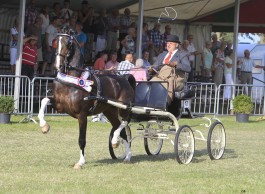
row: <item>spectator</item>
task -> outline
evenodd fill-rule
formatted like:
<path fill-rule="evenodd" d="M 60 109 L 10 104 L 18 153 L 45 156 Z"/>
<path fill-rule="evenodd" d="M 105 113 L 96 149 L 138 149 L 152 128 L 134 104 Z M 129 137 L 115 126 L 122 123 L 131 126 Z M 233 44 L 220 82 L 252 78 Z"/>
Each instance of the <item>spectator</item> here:
<path fill-rule="evenodd" d="M 106 49 L 109 51 L 116 51 L 117 49 L 117 32 L 120 28 L 120 23 L 119 10 L 117 9 L 113 9 L 111 13 L 107 18 L 108 20 L 108 24 L 107 29 L 108 27 L 107 41 L 107 45 Z"/>
<path fill-rule="evenodd" d="M 147 80 L 146 71 L 143 67 L 143 59 L 137 59 L 136 62 L 135 67 L 130 70 L 129 73 L 130 75 L 131 73 L 134 77 L 136 81 L 145 81 Z"/>
<path fill-rule="evenodd" d="M 231 50 L 230 49 L 226 56 L 224 61 L 225 65 L 224 69 L 225 79 L 225 84 L 229 85 L 230 86 L 225 86 L 224 95 L 224 99 L 226 100 L 230 100 L 232 95 L 231 92 L 232 94 L 232 89 L 231 85 L 233 84 L 232 73 L 232 69 L 233 65 L 232 58 L 233 51 Z"/>
<path fill-rule="evenodd" d="M 228 41 L 230 42 L 227 42 L 227 45 L 225 49 L 225 57 L 228 56 L 228 55 L 232 49 L 232 44 L 233 46 L 232 42 Z"/>
<path fill-rule="evenodd" d="M 87 41 L 87 37 L 85 33 L 82 31 L 83 27 L 83 24 L 80 22 L 76 22 L 75 29 L 77 33 L 77 40 L 80 46 L 80 49 L 83 56 L 84 58 L 84 47 Z"/>
<path fill-rule="evenodd" d="M 94 8 L 90 5 L 89 4 L 87 0 L 83 0 L 82 2 L 81 9 L 78 13 L 78 20 L 80 20 L 83 24 L 84 28 L 83 29 L 84 33 L 86 33 L 86 34 L 91 32 L 91 28 L 93 20 L 94 10 Z"/>
<path fill-rule="evenodd" d="M 149 51 L 150 56 L 149 61 L 150 61 L 152 65 L 154 61 L 154 59 L 155 57 L 159 55 L 158 54 L 162 52 L 161 48 L 162 38 L 160 31 L 161 24 L 157 23 L 153 26 L 155 27 L 150 31 L 149 38 L 150 42 L 151 40 L 151 47 Z"/>
<path fill-rule="evenodd" d="M 148 50 L 144 50 L 143 53 L 143 68 L 145 69 L 147 76 L 148 81 L 150 79 L 151 75 L 150 75 L 148 70 L 150 69 L 151 65 L 148 60 L 149 60 L 149 51 Z"/>
<path fill-rule="evenodd" d="M 70 0 L 64 0 L 64 6 L 60 11 L 60 18 L 64 19 L 63 20 L 63 23 L 68 23 L 73 13 L 73 12 L 70 8 Z"/>
<path fill-rule="evenodd" d="M 213 34 L 212 37 L 212 45 L 211 50 L 213 55 L 213 57 L 216 51 L 217 50 L 221 47 L 221 43 L 222 42 L 218 41 L 217 34 Z"/>
<path fill-rule="evenodd" d="M 226 42 L 222 42 L 221 45 L 220 49 L 217 50 L 215 54 L 216 58 L 215 56 L 214 69 L 215 73 L 214 80 L 215 84 L 218 86 L 223 83 L 224 69 L 224 51 L 226 47 Z"/>
<path fill-rule="evenodd" d="M 100 70 L 100 71 L 105 69 L 105 64 L 108 58 L 108 55 L 104 52 L 103 51 L 100 55 L 100 57 L 95 61 L 94 66 L 94 70 Z"/>
<path fill-rule="evenodd" d="M 202 81 L 208 83 L 210 79 L 211 72 L 212 66 L 213 55 L 210 49 L 211 49 L 212 44 L 211 41 L 207 41 L 205 44 L 205 47 L 202 54 Z"/>
<path fill-rule="evenodd" d="M 40 62 L 43 62 L 43 60 L 42 45 L 41 41 L 42 27 L 41 29 L 42 23 L 42 19 L 41 17 L 37 17 L 34 24 L 29 26 L 28 27 L 26 31 L 26 36 L 32 36 L 37 37 L 37 52 L 38 50 L 37 57 L 37 62 L 35 66 L 34 73 L 35 74 L 37 74 L 38 69 Z"/>
<path fill-rule="evenodd" d="M 128 74 L 130 70 L 130 69 L 134 68 L 134 64 L 132 63 L 133 61 L 133 55 L 131 54 L 127 54 L 125 58 L 125 61 L 121 61 L 118 66 L 117 68 L 117 72 L 118 71 L 120 75 Z"/>
<path fill-rule="evenodd" d="M 48 5 L 44 5 L 39 16 L 42 20 L 41 31 L 42 31 L 41 36 L 41 42 L 43 51 L 45 51 L 45 36 L 46 30 L 50 23 L 49 15 L 49 11 L 50 9 Z"/>
<path fill-rule="evenodd" d="M 39 13 L 38 12 L 35 6 L 36 2 L 36 0 L 31 0 L 25 11 L 25 29 L 30 25 L 34 24 L 35 21 Z"/>
<path fill-rule="evenodd" d="M 117 62 L 117 54 L 116 52 L 112 52 L 110 55 L 110 60 L 106 63 L 105 68 L 107 70 L 116 70 L 119 64 L 119 62 Z"/>
<path fill-rule="evenodd" d="M 166 51 L 167 51 L 167 45 L 166 44 L 167 36 L 171 34 L 171 26 L 170 25 L 166 25 L 165 27 L 165 31 L 163 35 L 162 33 L 162 43 L 161 48 L 162 46 L 161 50 Z"/>
<path fill-rule="evenodd" d="M 48 27 L 46 31 L 45 42 L 45 44 L 46 50 L 44 64 L 43 62 L 42 74 L 45 74 L 46 69 L 49 63 L 50 65 L 54 60 L 56 49 L 52 47 L 52 42 L 57 36 L 58 31 L 59 33 L 59 27 L 61 24 L 61 20 L 56 16 L 50 21 L 52 21 L 50 25 Z M 51 73 L 53 73 L 53 65 L 51 65 Z"/>
<path fill-rule="evenodd" d="M 16 18 L 14 22 L 14 26 L 11 28 L 10 33 L 11 37 L 10 46 L 10 59 L 11 73 L 14 74 L 15 74 L 16 65 L 17 51 L 18 32 L 18 18 Z"/>
<path fill-rule="evenodd" d="M 124 59 L 126 54 L 134 54 L 135 52 L 135 43 L 134 39 L 136 38 L 136 33 L 134 28 L 129 28 L 128 31 L 128 35 L 121 41 L 121 45 L 123 46 L 121 53 L 122 55 L 122 59 Z"/>
<path fill-rule="evenodd" d="M 23 40 L 24 46 L 23 44 L 22 57 L 22 64 L 21 75 L 23 75 L 27 76 L 31 79 L 33 79 L 34 75 L 34 66 L 36 65 L 37 59 L 37 37 L 33 36 L 31 36 L 26 38 Z"/>
<path fill-rule="evenodd" d="M 189 82 L 193 82 L 195 81 L 194 78 L 194 71 L 196 67 L 195 60 L 195 56 L 199 54 L 198 50 L 197 52 L 193 43 L 193 35 L 189 34 L 187 38 L 189 42 L 189 44 L 188 48 L 190 55 L 189 53 L 189 58 L 191 69 L 190 73 L 189 74 L 188 80 Z"/>
<path fill-rule="evenodd" d="M 142 38 L 142 52 L 149 49 L 150 45 L 150 42 L 148 34 L 148 25 L 147 23 L 143 23 L 143 27 Z M 149 55 L 149 52 L 148 53 Z"/>
<path fill-rule="evenodd" d="M 74 18 L 73 14 L 68 23 L 69 30 L 70 29 L 71 29 L 75 30 L 76 28 L 76 26 L 77 20 L 75 16 Z M 82 25 L 83 25 L 83 24 L 82 23 Z"/>
<path fill-rule="evenodd" d="M 61 15 L 61 7 L 60 3 L 56 2 L 54 3 L 53 4 L 53 9 L 50 14 L 50 21 L 52 21 L 54 17 L 60 18 L 61 17 L 60 13 Z"/>
<path fill-rule="evenodd" d="M 242 84 L 253 84 L 252 75 L 252 69 L 253 67 L 263 69 L 263 71 L 265 67 L 264 66 L 256 65 L 254 61 L 250 56 L 250 52 L 247 48 L 245 51 L 244 49 L 244 58 L 238 60 L 238 66 L 239 70 L 238 73 L 240 77 L 241 83 Z M 248 92 L 247 90 L 249 97 L 251 94 L 251 87 L 248 87 Z"/>
<path fill-rule="evenodd" d="M 106 49 L 106 44 L 107 28 L 106 30 L 107 25 L 106 10 L 104 9 L 103 8 L 100 12 L 100 14 L 95 20 L 94 24 L 96 29 L 95 28 L 96 42 L 96 49 L 95 54 L 102 51 Z"/>

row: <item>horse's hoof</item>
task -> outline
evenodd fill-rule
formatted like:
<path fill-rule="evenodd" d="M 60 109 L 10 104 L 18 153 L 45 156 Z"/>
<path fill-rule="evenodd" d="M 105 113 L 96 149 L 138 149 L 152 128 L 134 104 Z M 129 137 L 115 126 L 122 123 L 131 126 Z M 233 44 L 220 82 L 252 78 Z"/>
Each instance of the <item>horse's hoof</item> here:
<path fill-rule="evenodd" d="M 119 146 L 118 142 L 117 144 L 112 144 L 112 148 L 118 148 Z"/>
<path fill-rule="evenodd" d="M 46 123 L 42 128 L 41 126 L 41 130 L 43 134 L 45 134 L 49 132 L 50 128 L 50 126 Z"/>
<path fill-rule="evenodd" d="M 76 163 L 74 166 L 74 169 L 78 169 L 76 170 L 82 169 L 82 166 L 80 164 Z"/>
<path fill-rule="evenodd" d="M 122 162 L 127 164 L 130 163 L 130 160 L 128 159 L 126 159 Z"/>

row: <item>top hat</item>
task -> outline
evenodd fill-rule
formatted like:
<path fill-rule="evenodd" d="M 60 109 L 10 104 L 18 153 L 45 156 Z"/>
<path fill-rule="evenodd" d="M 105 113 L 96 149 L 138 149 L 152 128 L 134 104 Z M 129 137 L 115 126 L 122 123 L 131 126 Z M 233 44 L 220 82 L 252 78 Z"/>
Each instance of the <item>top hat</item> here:
<path fill-rule="evenodd" d="M 167 35 L 166 43 L 167 42 L 171 42 L 182 43 L 179 41 L 179 37 L 176 35 Z"/>

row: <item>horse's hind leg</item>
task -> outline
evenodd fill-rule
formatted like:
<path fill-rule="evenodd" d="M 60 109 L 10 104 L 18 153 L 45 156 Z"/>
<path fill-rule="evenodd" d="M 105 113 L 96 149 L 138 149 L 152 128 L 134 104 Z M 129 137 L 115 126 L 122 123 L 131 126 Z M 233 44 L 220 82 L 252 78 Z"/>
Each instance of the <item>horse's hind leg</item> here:
<path fill-rule="evenodd" d="M 39 124 L 43 133 L 47 133 L 49 131 L 50 127 L 44 119 L 44 112 L 47 106 L 47 105 L 50 101 L 50 99 L 46 97 L 47 98 L 43 98 L 41 102 L 41 105 L 38 116 L 40 123 L 41 124 Z"/>
<path fill-rule="evenodd" d="M 85 115 L 80 115 L 82 116 L 78 117 L 79 127 L 79 141 L 80 153 L 80 157 L 79 161 L 75 164 L 74 168 L 77 169 L 81 169 L 81 168 L 85 163 L 84 151 L 86 144 L 86 138 L 87 122 L 87 116 Z"/>

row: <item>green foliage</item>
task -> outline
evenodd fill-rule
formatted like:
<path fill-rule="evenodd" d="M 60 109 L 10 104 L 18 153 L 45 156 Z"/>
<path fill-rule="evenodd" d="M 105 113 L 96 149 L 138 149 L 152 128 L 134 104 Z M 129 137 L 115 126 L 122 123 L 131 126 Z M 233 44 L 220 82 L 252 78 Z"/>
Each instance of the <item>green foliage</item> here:
<path fill-rule="evenodd" d="M 14 110 L 14 101 L 13 97 L 9 96 L 0 96 L 0 112 L 3 113 L 12 113 Z"/>
<path fill-rule="evenodd" d="M 242 94 L 237 96 L 236 96 L 233 101 L 234 112 L 237 113 L 250 114 L 252 111 L 254 107 L 250 97 L 246 95 Z"/>

